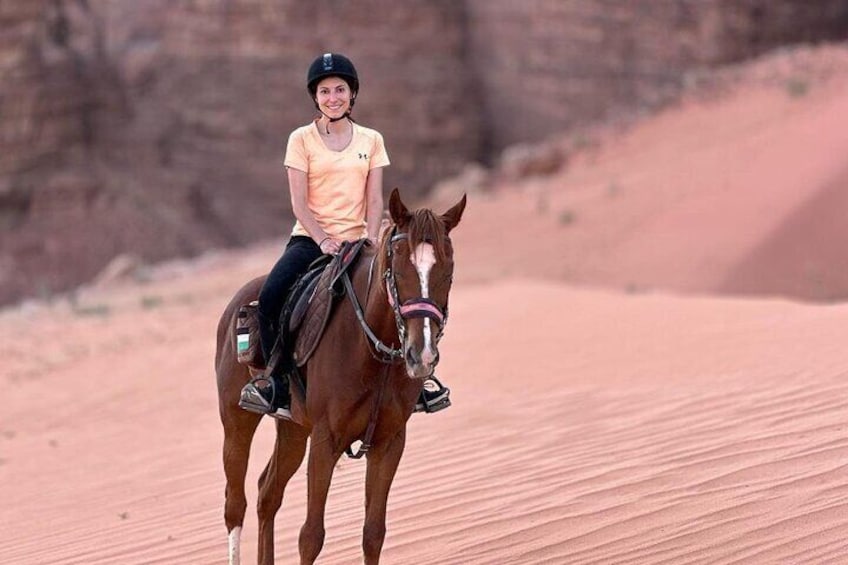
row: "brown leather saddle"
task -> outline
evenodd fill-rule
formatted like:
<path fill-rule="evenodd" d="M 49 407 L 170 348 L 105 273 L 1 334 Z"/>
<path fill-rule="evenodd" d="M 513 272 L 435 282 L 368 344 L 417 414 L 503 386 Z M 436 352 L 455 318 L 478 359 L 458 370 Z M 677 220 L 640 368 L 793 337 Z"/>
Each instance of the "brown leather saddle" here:
<path fill-rule="evenodd" d="M 344 294 L 344 286 L 341 281 L 341 277 L 356 264 L 363 248 L 369 241 L 364 239 L 354 242 L 346 242 L 338 254 L 326 265 L 311 270 L 298 281 L 289 299 L 288 314 L 284 326 L 286 330 L 284 340 L 291 346 L 292 358 L 297 367 L 302 367 L 310 358 L 319 344 L 338 298 Z"/>

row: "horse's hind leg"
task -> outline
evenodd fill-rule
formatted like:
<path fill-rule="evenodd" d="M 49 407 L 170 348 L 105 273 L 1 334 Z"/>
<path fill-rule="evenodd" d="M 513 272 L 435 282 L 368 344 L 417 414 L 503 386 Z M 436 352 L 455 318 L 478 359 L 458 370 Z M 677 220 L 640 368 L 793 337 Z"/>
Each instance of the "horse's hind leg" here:
<path fill-rule="evenodd" d="M 223 460 L 226 480 L 225 495 L 225 522 L 228 533 L 229 565 L 240 565 L 240 539 L 247 503 L 244 489 L 251 443 L 261 416 L 244 411 L 236 407 L 222 407 L 221 414 L 224 432 Z"/>
<path fill-rule="evenodd" d="M 299 467 L 305 454 L 308 434 L 304 428 L 291 422 L 278 420 L 276 440 L 272 456 L 259 479 L 258 519 L 259 527 L 259 544 L 258 562 L 262 565 L 274 565 L 274 519 L 282 503 L 285 488 L 289 480 Z"/>
<path fill-rule="evenodd" d="M 384 449 L 368 453 L 366 477 L 366 513 L 363 531 L 363 543 L 364 561 L 366 565 L 378 565 L 386 531 L 386 515 L 388 494 L 405 447 L 405 429 L 387 443 Z"/>

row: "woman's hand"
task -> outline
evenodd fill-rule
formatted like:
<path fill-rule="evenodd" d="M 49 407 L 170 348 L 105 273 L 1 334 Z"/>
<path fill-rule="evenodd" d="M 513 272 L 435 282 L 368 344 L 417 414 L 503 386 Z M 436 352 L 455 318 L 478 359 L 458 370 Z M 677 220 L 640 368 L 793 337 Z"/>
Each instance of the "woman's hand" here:
<path fill-rule="evenodd" d="M 330 237 L 326 237 L 320 242 L 319 246 L 320 250 L 325 254 L 335 255 L 340 251 L 341 247 L 341 241 L 334 239 Z"/>

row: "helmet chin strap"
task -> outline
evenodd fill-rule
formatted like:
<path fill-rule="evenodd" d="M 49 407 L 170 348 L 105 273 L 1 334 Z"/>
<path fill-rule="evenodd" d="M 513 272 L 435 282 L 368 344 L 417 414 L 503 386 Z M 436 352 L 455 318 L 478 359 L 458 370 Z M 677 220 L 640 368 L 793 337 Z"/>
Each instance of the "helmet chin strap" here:
<path fill-rule="evenodd" d="M 327 119 L 328 119 L 330 123 L 332 123 L 345 119 L 349 117 L 351 112 L 348 110 L 341 116 L 336 118 L 332 118 L 328 115 L 327 114 L 322 112 Z"/>
<path fill-rule="evenodd" d="M 326 132 L 329 136 L 330 133 L 329 128 L 329 124 L 349 118 L 350 114 L 350 110 L 346 111 L 345 114 L 339 117 L 333 118 L 328 115 L 319 109 L 319 113 L 320 111 L 324 117 L 328 119 L 328 122 L 326 126 Z"/>
<path fill-rule="evenodd" d="M 326 132 L 329 136 L 330 133 L 329 128 L 329 124 L 346 119 L 350 117 L 355 97 L 353 97 L 347 110 L 342 116 L 336 118 L 332 118 L 321 109 L 317 101 L 317 99 L 313 99 L 316 107 L 321 114 L 328 119 L 326 130 Z"/>

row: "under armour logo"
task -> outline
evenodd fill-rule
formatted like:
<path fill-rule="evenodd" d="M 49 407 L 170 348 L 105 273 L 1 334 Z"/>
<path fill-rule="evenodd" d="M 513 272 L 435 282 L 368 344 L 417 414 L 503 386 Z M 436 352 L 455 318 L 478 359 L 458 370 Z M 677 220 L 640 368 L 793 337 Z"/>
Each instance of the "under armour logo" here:
<path fill-rule="evenodd" d="M 368 159 L 368 157 L 367 153 L 358 153 L 360 159 Z"/>

